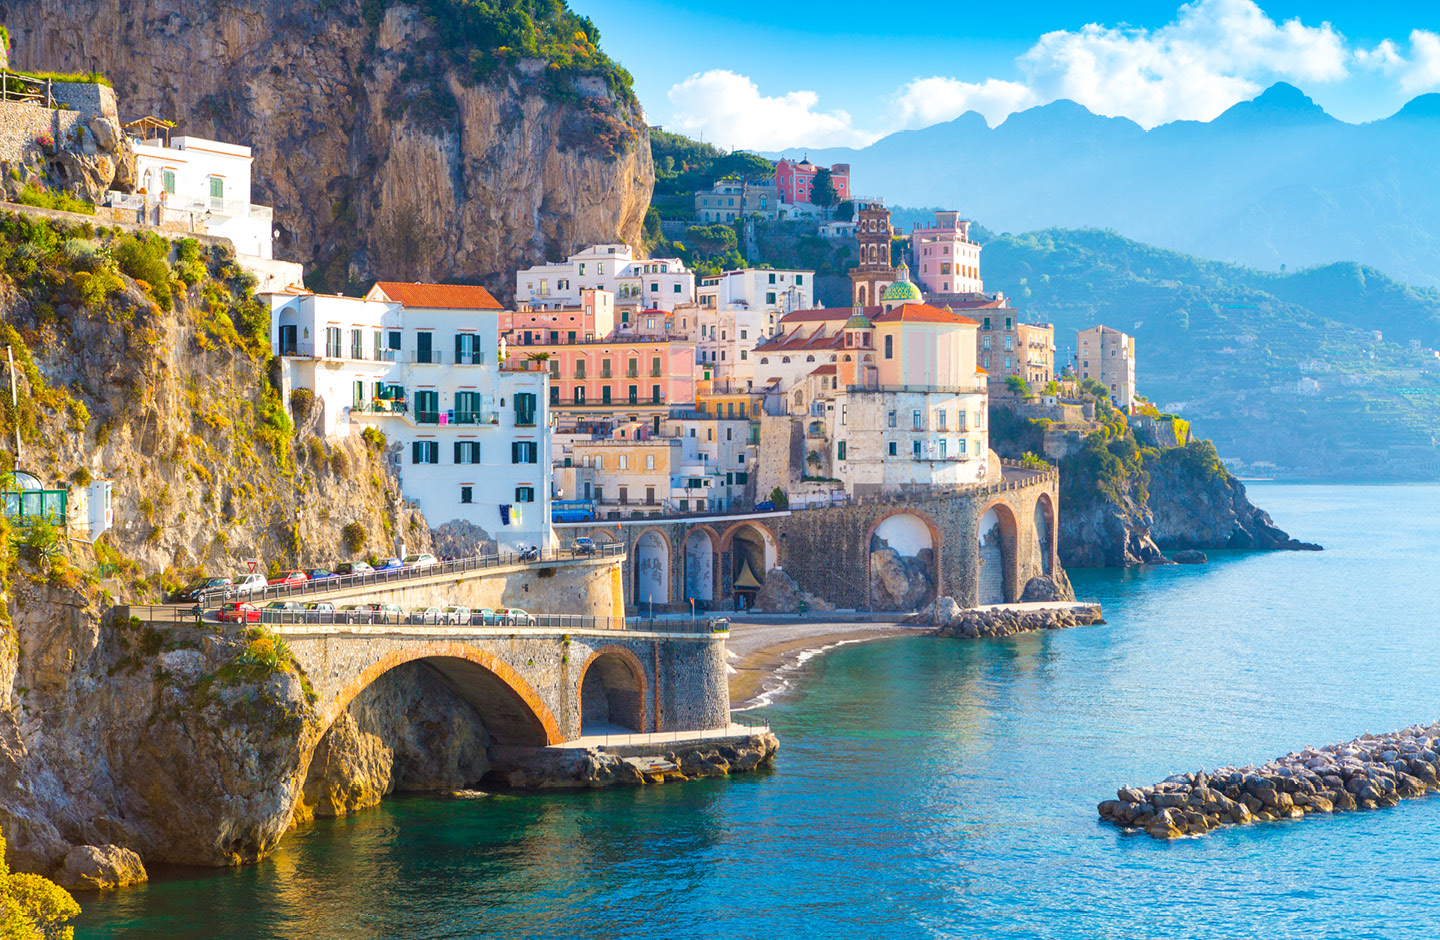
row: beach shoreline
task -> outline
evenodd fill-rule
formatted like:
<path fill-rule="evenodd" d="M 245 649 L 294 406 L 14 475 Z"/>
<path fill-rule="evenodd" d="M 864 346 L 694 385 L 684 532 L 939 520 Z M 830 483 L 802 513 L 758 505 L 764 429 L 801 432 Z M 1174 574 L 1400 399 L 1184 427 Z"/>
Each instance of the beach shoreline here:
<path fill-rule="evenodd" d="M 908 635 L 923 635 L 933 629 L 927 626 L 907 626 L 897 622 L 817 621 L 777 622 L 733 622 L 727 648 L 731 655 L 729 687 L 732 711 L 744 711 L 768 705 L 789 686 L 790 677 L 808 660 L 821 653 L 838 646 Z"/>

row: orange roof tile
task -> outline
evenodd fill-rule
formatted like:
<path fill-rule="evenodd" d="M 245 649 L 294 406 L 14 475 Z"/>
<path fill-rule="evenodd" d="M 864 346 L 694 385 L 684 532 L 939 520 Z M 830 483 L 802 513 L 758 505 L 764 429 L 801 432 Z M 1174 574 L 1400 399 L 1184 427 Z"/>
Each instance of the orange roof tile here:
<path fill-rule="evenodd" d="M 475 310 L 502 310 L 502 306 L 483 286 L 380 281 L 367 293 L 367 299 L 385 299 L 412 308 Z"/>
<path fill-rule="evenodd" d="M 822 375 L 837 374 L 837 367 L 833 364 L 826 364 L 818 367 L 811 372 L 810 375 Z"/>
<path fill-rule="evenodd" d="M 925 304 L 903 304 L 873 318 L 873 322 L 892 322 L 896 321 L 913 322 L 949 323 L 971 325 L 978 325 L 978 321 L 955 313 Z"/>

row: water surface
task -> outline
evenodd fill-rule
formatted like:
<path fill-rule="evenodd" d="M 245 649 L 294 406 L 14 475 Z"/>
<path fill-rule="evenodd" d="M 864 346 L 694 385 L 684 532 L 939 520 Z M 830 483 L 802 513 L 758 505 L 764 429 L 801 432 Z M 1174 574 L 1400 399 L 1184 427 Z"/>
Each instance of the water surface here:
<path fill-rule="evenodd" d="M 156 871 L 150 886 L 85 898 L 78 938 L 383 938 L 731 936 L 741 938 L 846 937 L 884 938 L 1414 937 L 1440 927 L 1430 885 L 1440 873 L 1440 797 L 1406 802 L 1392 810 L 1238 828 L 1166 845 L 1098 823 L 1093 806 L 1123 783 L 1151 783 L 1175 771 L 1265 759 L 1293 749 L 1440 719 L 1440 547 L 1440 487 L 1254 485 L 1250 492 L 1292 535 L 1326 544 L 1325 553 L 1213 554 L 1209 566 L 1071 573 L 1080 596 L 1103 600 L 1109 625 L 984 642 L 903 639 L 843 647 L 809 662 L 791 694 L 765 711 L 783 742 L 773 773 L 642 789 L 457 801 L 409 797 L 289 836 L 273 859 L 241 871 Z"/>

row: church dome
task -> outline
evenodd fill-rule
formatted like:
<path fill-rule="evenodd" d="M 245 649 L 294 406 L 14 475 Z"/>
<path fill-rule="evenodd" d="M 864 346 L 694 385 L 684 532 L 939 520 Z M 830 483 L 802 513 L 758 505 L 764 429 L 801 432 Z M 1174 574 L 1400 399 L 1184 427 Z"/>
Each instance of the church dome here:
<path fill-rule="evenodd" d="M 849 318 L 844 324 L 843 329 L 873 329 L 873 323 L 866 317 L 862 314 L 857 313 Z"/>
<path fill-rule="evenodd" d="M 897 268 L 897 280 L 886 288 L 881 297 L 882 302 L 907 303 L 924 301 L 921 292 L 909 279 L 909 270 L 907 265 L 902 262 Z"/>

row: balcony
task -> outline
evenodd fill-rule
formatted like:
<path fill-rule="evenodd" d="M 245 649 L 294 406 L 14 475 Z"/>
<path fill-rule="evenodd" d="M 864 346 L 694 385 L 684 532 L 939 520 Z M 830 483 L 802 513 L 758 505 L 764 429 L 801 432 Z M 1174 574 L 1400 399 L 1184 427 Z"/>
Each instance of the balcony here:
<path fill-rule="evenodd" d="M 461 353 L 456 359 L 454 364 L 463 366 L 476 365 L 485 365 L 485 355 L 482 351 L 472 353 Z"/>
<path fill-rule="evenodd" d="M 376 400 L 371 402 L 352 405 L 351 413 L 394 416 L 408 414 L 408 406 L 405 400 Z"/>
<path fill-rule="evenodd" d="M 452 411 L 447 414 L 448 424 L 463 425 L 499 425 L 499 411 Z"/>
<path fill-rule="evenodd" d="M 414 414 L 414 419 L 417 424 L 428 424 L 439 425 L 440 413 L 437 411 L 417 411 Z"/>
<path fill-rule="evenodd" d="M 438 365 L 443 363 L 443 354 L 437 350 L 424 351 L 418 350 L 411 350 L 408 361 L 414 364 L 427 364 Z"/>

